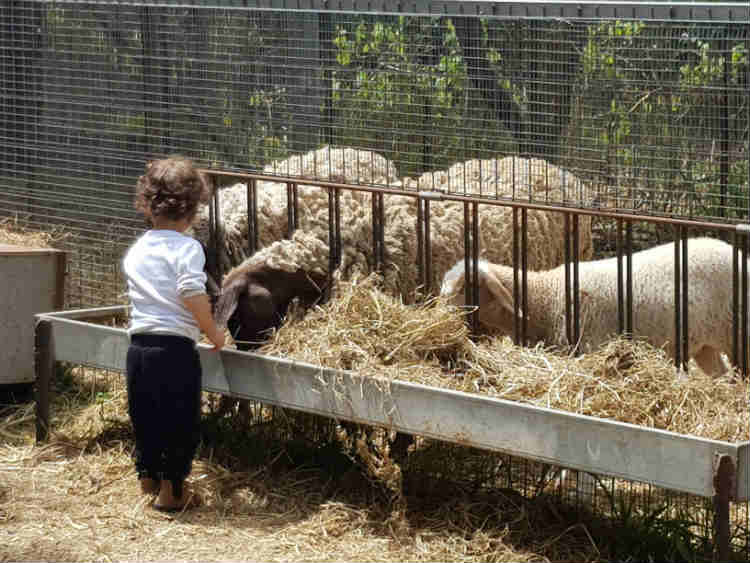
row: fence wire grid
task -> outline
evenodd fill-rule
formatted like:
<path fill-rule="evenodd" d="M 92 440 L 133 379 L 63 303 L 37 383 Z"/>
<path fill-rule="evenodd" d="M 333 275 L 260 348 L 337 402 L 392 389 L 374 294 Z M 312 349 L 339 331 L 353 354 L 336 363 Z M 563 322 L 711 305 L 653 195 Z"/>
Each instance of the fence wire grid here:
<path fill-rule="evenodd" d="M 406 16 L 385 1 L 379 13 L 352 5 L 338 11 L 311 3 L 309 10 L 291 9 L 281 0 L 256 9 L 216 5 L 171 6 L 167 3 L 48 2 L 10 1 L 0 7 L 0 145 L 0 213 L 37 227 L 63 226 L 72 233 L 67 248 L 73 253 L 69 301 L 73 306 L 111 302 L 118 290 L 105 282 L 113 277 L 123 248 L 143 226 L 132 210 L 133 186 L 147 159 L 175 153 L 187 155 L 207 167 L 252 171 L 323 146 L 342 146 L 375 151 L 394 163 L 399 179 L 516 153 L 554 164 L 586 182 L 586 192 L 574 189 L 544 201 L 572 206 L 732 222 L 748 221 L 749 7 L 741 5 L 678 5 L 666 12 L 659 5 L 635 4 L 619 10 L 597 5 L 444 2 L 419 4 Z M 467 167 L 466 182 L 445 182 L 436 174 L 432 189 L 466 194 L 470 175 L 481 175 L 480 196 L 515 197 L 498 191 L 490 170 Z"/>

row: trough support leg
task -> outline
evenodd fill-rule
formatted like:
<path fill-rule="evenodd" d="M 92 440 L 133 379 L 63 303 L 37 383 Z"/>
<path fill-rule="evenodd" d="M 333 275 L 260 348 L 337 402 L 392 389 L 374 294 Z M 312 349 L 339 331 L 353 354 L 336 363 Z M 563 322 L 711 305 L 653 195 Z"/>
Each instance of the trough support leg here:
<path fill-rule="evenodd" d="M 50 398 L 50 388 L 55 361 L 52 344 L 52 322 L 45 320 L 37 320 L 35 327 L 35 374 L 36 378 L 35 385 L 36 411 L 36 443 L 46 441 L 49 436 Z"/>
<path fill-rule="evenodd" d="M 729 561 L 730 547 L 730 502 L 734 500 L 735 482 L 735 465 L 732 457 L 726 454 L 716 454 L 714 460 L 714 474 L 713 478 L 714 492 L 713 502 L 714 508 L 714 561 Z"/>

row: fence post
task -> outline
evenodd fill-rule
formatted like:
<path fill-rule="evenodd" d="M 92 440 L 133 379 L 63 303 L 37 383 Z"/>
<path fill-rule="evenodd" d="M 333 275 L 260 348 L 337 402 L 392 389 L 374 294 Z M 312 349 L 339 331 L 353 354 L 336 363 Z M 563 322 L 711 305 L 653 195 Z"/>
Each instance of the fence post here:
<path fill-rule="evenodd" d="M 735 463 L 730 455 L 716 453 L 714 459 L 714 474 L 713 478 L 714 492 L 713 502 L 714 508 L 714 561 L 729 561 L 730 541 L 730 501 L 734 500 L 736 484 L 735 479 Z"/>
<path fill-rule="evenodd" d="M 48 440 L 49 435 L 49 428 L 51 383 L 55 362 L 53 350 L 53 339 L 52 324 L 49 320 L 39 319 L 35 325 L 35 373 L 36 377 L 35 386 L 36 410 L 36 439 L 37 443 Z"/>

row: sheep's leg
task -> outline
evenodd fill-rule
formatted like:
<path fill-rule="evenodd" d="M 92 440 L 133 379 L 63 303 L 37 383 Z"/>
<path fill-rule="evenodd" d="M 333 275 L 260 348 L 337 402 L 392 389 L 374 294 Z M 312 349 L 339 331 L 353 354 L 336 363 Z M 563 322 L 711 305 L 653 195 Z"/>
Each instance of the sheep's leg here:
<path fill-rule="evenodd" d="M 706 374 L 715 376 L 722 375 L 727 371 L 727 367 L 722 358 L 720 351 L 713 347 L 705 345 L 693 356 L 696 363 Z"/>

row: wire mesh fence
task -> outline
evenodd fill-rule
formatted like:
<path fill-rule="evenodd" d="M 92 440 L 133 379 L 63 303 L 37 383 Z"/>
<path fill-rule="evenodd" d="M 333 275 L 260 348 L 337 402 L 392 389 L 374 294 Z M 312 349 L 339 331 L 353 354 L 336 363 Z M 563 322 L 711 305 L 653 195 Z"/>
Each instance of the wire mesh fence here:
<path fill-rule="evenodd" d="M 6 2 L 0 10 L 0 73 L 1 213 L 41 228 L 61 224 L 75 235 L 67 243 L 73 252 L 70 303 L 94 304 L 118 294 L 113 286 L 104 292 L 91 280 L 115 274 L 117 258 L 142 225 L 131 209 L 132 187 L 147 158 L 174 153 L 188 155 L 208 167 L 256 171 L 275 161 L 323 146 L 344 146 L 375 151 L 395 163 L 400 179 L 435 172 L 431 189 L 467 194 L 469 181 L 479 176 L 482 197 L 515 197 L 498 191 L 494 170 L 469 162 L 509 154 L 527 155 L 560 166 L 591 186 L 584 194 L 573 186 L 549 202 L 639 213 L 745 222 L 748 216 L 748 91 L 748 8 L 742 5 L 651 6 L 647 4 L 618 6 L 432 2 L 406 9 L 386 2 L 377 9 L 339 4 L 339 9 L 313 4 L 305 11 L 277 1 L 257 10 L 227 2 L 188 6 L 160 2 L 106 3 L 26 1 Z M 439 172 L 451 166 L 465 167 L 466 181 L 447 183 Z"/>

